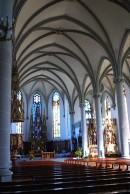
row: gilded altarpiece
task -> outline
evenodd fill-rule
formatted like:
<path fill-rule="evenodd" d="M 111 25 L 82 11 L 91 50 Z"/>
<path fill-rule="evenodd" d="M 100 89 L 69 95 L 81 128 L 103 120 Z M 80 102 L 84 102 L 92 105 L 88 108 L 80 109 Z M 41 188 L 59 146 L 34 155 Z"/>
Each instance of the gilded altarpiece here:
<path fill-rule="evenodd" d="M 111 110 L 110 97 L 108 96 L 106 97 L 105 110 L 105 118 L 103 120 L 104 132 L 103 136 L 104 134 L 104 142 L 105 154 L 106 158 L 108 156 L 114 156 L 119 155 L 118 144 L 118 134 L 116 120 L 117 119 L 111 118 Z"/>
<path fill-rule="evenodd" d="M 35 156 L 36 155 L 40 155 L 42 151 L 46 151 L 47 134 L 46 118 L 44 114 L 43 119 L 44 120 L 40 120 L 40 122 L 37 122 L 37 129 L 38 127 L 37 133 L 35 129 L 36 126 L 34 126 L 32 115 L 31 114 L 30 123 L 30 136 L 31 150 L 34 151 Z"/>
<path fill-rule="evenodd" d="M 107 119 L 109 118 L 105 119 L 104 124 L 104 141 L 105 153 L 107 156 L 110 155 L 115 154 L 119 154 L 118 149 L 118 136 L 116 124 L 116 119 Z"/>
<path fill-rule="evenodd" d="M 89 119 L 87 120 L 88 126 L 88 141 L 89 153 L 90 157 L 93 157 L 91 158 L 96 157 L 98 156 L 97 144 L 96 129 L 96 123 L 95 119 Z"/>
<path fill-rule="evenodd" d="M 30 127 L 29 134 L 31 146 L 31 152 L 32 150 L 35 155 L 41 155 L 42 150 L 43 151 L 46 151 L 47 132 L 46 119 L 45 112 L 43 115 L 42 112 L 42 102 L 41 95 L 38 93 L 36 93 L 33 97 L 33 106 L 31 111 L 30 120 Z"/>
<path fill-rule="evenodd" d="M 13 155 L 22 155 L 23 153 L 23 134 L 10 134 L 10 144 L 11 158 L 15 156 Z"/>
<path fill-rule="evenodd" d="M 107 156 L 105 157 L 115 155 L 113 156 L 119 155 L 118 146 L 118 135 L 116 123 L 116 119 L 108 119 L 108 118 L 103 121 L 104 124 L 103 125 L 104 130 L 103 134 L 104 140 L 104 144 L 105 154 Z M 94 119 L 90 119 L 87 121 L 88 125 L 88 141 L 89 153 L 90 157 L 96 157 L 98 156 L 98 152 L 96 132 L 96 121 Z"/>

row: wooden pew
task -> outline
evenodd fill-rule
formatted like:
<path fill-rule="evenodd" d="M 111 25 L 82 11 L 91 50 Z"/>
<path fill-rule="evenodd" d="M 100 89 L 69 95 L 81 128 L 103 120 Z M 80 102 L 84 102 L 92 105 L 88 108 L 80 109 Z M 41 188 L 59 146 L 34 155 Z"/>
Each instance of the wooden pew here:
<path fill-rule="evenodd" d="M 123 160 L 117 161 L 119 160 L 113 160 L 115 159 L 111 160 L 97 159 L 65 159 L 64 162 L 68 164 L 76 164 L 80 165 L 91 166 L 99 168 L 106 168 L 117 169 L 126 170 L 130 169 L 130 161 Z"/>
<path fill-rule="evenodd" d="M 39 164 L 40 165 L 35 165 L 35 161 L 31 163 L 28 163 L 20 166 L 19 164 L 12 167 L 14 173 L 13 178 L 14 181 L 6 183 L 0 183 L 0 193 L 29 193 L 29 192 L 33 193 L 37 192 L 42 193 L 51 193 L 62 194 L 62 193 L 66 194 L 71 193 L 78 194 L 82 193 L 82 194 L 102 192 L 102 191 L 107 192 L 123 190 L 122 191 L 130 189 L 130 171 L 124 171 L 119 170 L 91 168 L 91 167 L 79 165 L 72 165 L 57 163 L 49 162 L 45 162 L 43 166 Z M 29 177 L 26 179 L 24 178 Z"/>
<path fill-rule="evenodd" d="M 90 178 L 94 177 L 96 178 L 100 176 L 105 177 L 125 177 L 130 177 L 130 171 L 125 171 L 123 172 L 119 170 L 103 169 L 95 169 L 87 167 L 80 166 L 77 168 L 74 166 L 70 168 L 70 166 L 67 167 L 69 167 L 69 171 L 66 170 L 66 167 L 63 167 L 63 164 L 62 167 L 60 165 L 59 171 L 57 167 L 55 167 L 55 169 L 51 167 L 51 168 L 46 166 L 46 168 L 42 168 L 38 166 L 36 168 L 32 166 L 22 167 L 22 170 L 15 169 L 13 176 L 13 179 L 16 180 L 21 178 L 22 179 L 26 178 L 27 179 L 39 179 L 44 177 L 42 176 L 49 177 L 50 177 L 50 175 L 54 178 L 63 178 L 70 177 L 72 173 L 73 175 L 73 177 L 77 177 L 77 173 L 79 177 L 79 175 L 82 175 L 82 177 L 86 177 Z M 64 172 L 63 170 L 64 168 Z"/>
<path fill-rule="evenodd" d="M 65 185 L 64 183 L 63 183 L 59 185 L 54 184 L 55 186 L 56 187 L 52 187 L 49 183 L 48 186 L 43 184 L 44 183 L 38 184 L 35 183 L 31 184 L 22 185 L 22 183 L 17 186 L 16 185 L 8 186 L 4 188 L 0 187 L 0 193 L 24 193 L 28 192 L 35 193 L 33 192 L 54 193 L 58 193 L 62 194 L 62 193 L 66 194 L 70 193 L 79 194 L 88 193 L 105 192 L 110 192 L 122 190 L 128 191 L 130 188 L 130 182 L 121 183 L 113 183 L 107 184 L 109 183 L 99 184 L 90 184 L 86 185 L 80 184 L 79 185 L 75 183 L 76 184 L 72 184 L 70 183 Z"/>

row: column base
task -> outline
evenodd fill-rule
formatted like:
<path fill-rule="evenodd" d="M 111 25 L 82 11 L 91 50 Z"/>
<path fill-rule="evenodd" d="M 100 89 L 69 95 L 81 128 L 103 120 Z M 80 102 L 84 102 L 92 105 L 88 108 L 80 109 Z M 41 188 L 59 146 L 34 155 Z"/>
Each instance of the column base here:
<path fill-rule="evenodd" d="M 8 182 L 12 181 L 12 177 L 13 173 L 11 170 L 2 169 L 2 172 L 0 174 L 0 182 Z"/>
<path fill-rule="evenodd" d="M 1 176 L 0 178 L 0 182 L 11 182 L 12 180 L 12 175 L 7 175 L 9 176 Z"/>
<path fill-rule="evenodd" d="M 87 155 L 83 156 L 83 159 L 85 159 L 89 158 L 89 156 L 85 156 Z"/>
<path fill-rule="evenodd" d="M 103 158 L 103 159 L 107 157 L 103 156 L 100 156 L 97 158 Z"/>
<path fill-rule="evenodd" d="M 130 159 L 130 155 L 128 156 L 123 156 L 125 155 L 121 156 L 121 158 L 128 159 Z"/>

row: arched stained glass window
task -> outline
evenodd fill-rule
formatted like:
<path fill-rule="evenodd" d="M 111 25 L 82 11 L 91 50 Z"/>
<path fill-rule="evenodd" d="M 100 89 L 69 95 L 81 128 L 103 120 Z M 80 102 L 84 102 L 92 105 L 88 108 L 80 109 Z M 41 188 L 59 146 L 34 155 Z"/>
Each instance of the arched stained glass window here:
<path fill-rule="evenodd" d="M 41 129 L 41 109 L 42 111 L 41 97 L 37 92 L 33 97 L 33 127 L 34 131 L 33 138 L 37 138 L 39 133 Z"/>
<path fill-rule="evenodd" d="M 89 101 L 87 100 L 85 100 L 85 107 L 86 119 L 91 119 L 91 105 Z"/>
<path fill-rule="evenodd" d="M 55 138 L 59 138 L 60 136 L 60 100 L 59 95 L 56 91 L 53 95 L 52 103 L 53 115 L 53 137 Z"/>
<path fill-rule="evenodd" d="M 111 118 L 111 113 L 110 100 L 109 96 L 107 96 L 106 99 L 106 118 Z"/>
<path fill-rule="evenodd" d="M 17 134 L 21 134 L 22 132 L 22 122 L 18 122 L 17 124 L 16 122 L 16 132 Z"/>
<path fill-rule="evenodd" d="M 66 105 L 67 109 L 67 116 L 66 114 L 67 118 L 67 130 L 66 128 L 67 131 L 66 132 L 69 137 L 70 135 L 70 114 L 69 103 L 67 101 L 67 107 Z"/>

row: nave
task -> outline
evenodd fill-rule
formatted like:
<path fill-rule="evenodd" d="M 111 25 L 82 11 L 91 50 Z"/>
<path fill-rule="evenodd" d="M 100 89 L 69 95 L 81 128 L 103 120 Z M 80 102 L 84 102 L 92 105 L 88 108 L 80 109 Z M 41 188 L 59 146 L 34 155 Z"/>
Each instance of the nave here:
<path fill-rule="evenodd" d="M 95 193 L 99 194 L 122 193 L 130 193 L 130 172 L 128 169 L 124 170 L 122 169 L 106 168 L 100 165 L 101 166 L 96 167 L 88 165 L 84 165 L 83 163 L 71 164 L 66 162 L 70 160 L 76 160 L 74 159 L 64 159 L 64 161 L 52 159 L 44 159 L 42 160 L 32 160 L 18 161 L 12 166 L 13 176 L 11 182 L 6 182 L 0 183 L 0 194 L 11 193 L 9 194 L 18 193 L 39 193 L 54 194 L 52 193 L 61 194 L 88 194 Z M 122 162 L 122 159 L 116 159 L 104 159 L 104 161 L 115 161 L 116 164 Z M 124 164 L 130 162 L 130 161 L 123 159 Z M 78 162 L 82 159 L 77 159 Z M 101 159 L 96 159 L 99 160 Z"/>
<path fill-rule="evenodd" d="M 130 158 L 130 91 L 130 0 L 29 0 L 0 0 L 0 89 L 1 93 L 0 104 L 0 182 L 11 182 L 15 175 L 11 161 L 15 155 L 21 155 L 28 156 L 31 151 L 35 156 L 39 156 L 44 152 L 53 152 L 66 155 L 73 154 L 81 149 L 83 150 L 82 157 L 95 157 L 102 158 L 110 156 L 115 157 Z M 40 192 L 44 188 L 38 187 L 32 189 Z M 65 188 L 70 188 L 71 184 L 65 186 Z M 32 185 L 26 190 L 31 191 Z M 88 187 L 83 191 L 88 193 Z M 62 189 L 62 184 L 57 187 Z M 64 164 L 70 166 L 76 164 Z M 12 188 L 17 190 L 18 188 L 14 186 Z M 102 167 L 109 164 L 104 163 Z M 33 172 L 35 168 L 34 166 L 31 171 Z M 78 189 L 83 193 L 82 188 Z M 54 191 L 44 191 L 52 193 Z M 86 165 L 85 168 L 91 168 Z M 72 191 L 76 192 L 77 188 Z"/>

